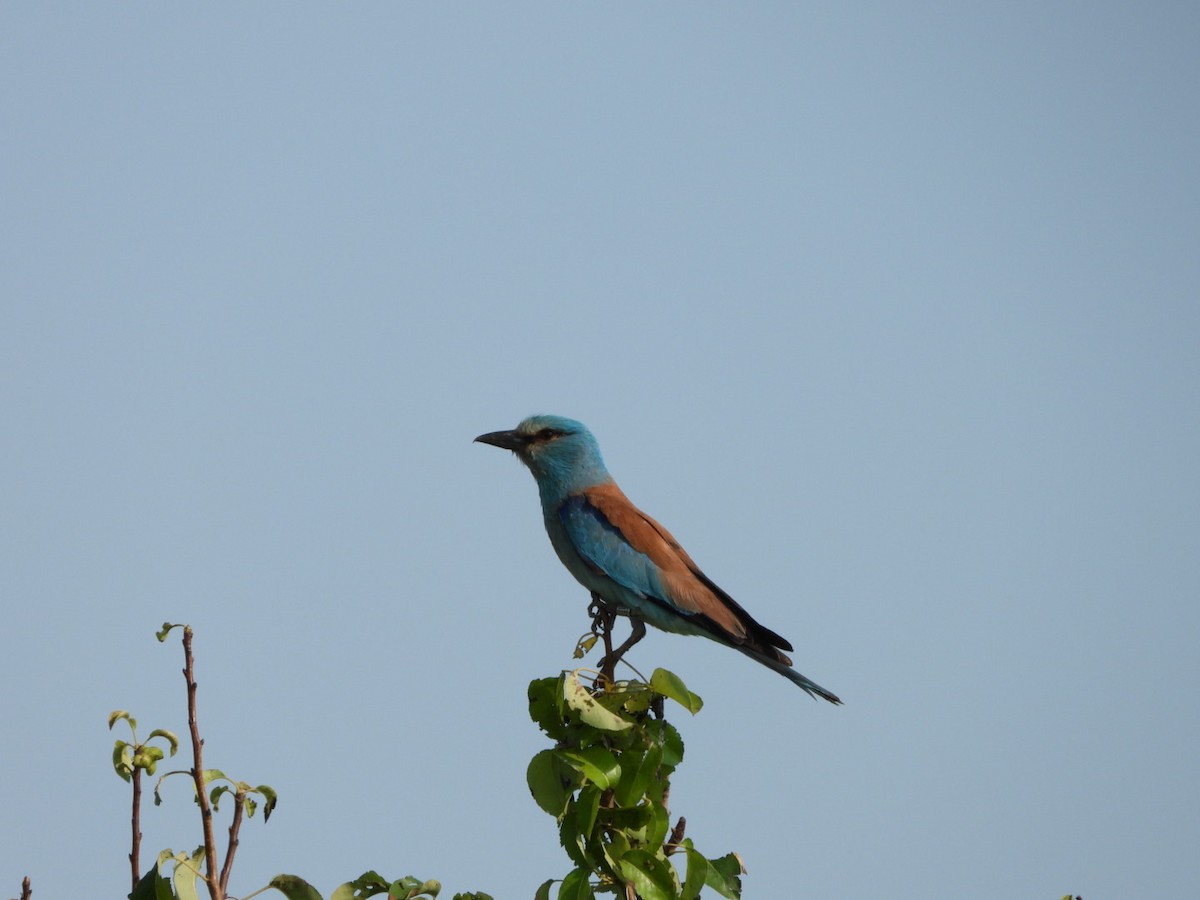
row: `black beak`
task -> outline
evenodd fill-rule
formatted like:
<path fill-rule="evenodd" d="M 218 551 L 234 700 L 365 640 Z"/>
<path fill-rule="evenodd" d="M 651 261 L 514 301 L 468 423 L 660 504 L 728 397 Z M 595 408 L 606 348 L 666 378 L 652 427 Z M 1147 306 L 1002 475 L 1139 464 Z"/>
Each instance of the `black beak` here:
<path fill-rule="evenodd" d="M 517 431 L 500 431 L 483 434 L 475 438 L 474 441 L 517 452 L 525 448 L 528 443 L 528 438 L 516 432 Z"/>

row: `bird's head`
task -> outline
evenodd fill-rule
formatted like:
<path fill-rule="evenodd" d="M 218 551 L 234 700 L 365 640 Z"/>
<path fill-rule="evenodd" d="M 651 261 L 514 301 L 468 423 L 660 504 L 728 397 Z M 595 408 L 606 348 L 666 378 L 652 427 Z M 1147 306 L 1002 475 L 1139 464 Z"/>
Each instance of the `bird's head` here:
<path fill-rule="evenodd" d="M 475 441 L 510 450 L 530 469 L 544 494 L 564 496 L 611 480 L 605 466 L 595 437 L 582 423 L 564 417 L 549 415 L 536 415 L 524 419 L 515 429 L 488 433 L 478 436 Z"/>

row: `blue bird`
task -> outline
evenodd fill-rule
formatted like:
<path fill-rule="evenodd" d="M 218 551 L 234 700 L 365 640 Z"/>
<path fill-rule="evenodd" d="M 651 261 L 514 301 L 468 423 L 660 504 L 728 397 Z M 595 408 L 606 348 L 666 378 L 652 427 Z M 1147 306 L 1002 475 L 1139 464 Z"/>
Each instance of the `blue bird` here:
<path fill-rule="evenodd" d="M 787 640 L 758 623 L 739 604 L 707 577 L 668 531 L 631 502 L 608 474 L 594 435 L 580 422 L 558 416 L 542 415 L 526 418 L 515 429 L 482 434 L 474 440 L 514 452 L 533 474 L 538 486 L 546 530 L 558 557 L 575 578 L 610 609 L 630 616 L 635 632 L 617 652 L 617 657 L 644 636 L 646 622 L 668 632 L 702 636 L 733 648 L 790 679 L 809 694 L 840 705 L 840 698 L 794 670 L 785 652 L 794 649 Z"/>

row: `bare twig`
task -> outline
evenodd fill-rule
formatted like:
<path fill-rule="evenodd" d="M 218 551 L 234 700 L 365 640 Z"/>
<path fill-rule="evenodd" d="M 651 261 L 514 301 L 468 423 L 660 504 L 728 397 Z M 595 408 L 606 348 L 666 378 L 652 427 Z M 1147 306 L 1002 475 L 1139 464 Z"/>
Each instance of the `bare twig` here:
<path fill-rule="evenodd" d="M 197 685 L 194 678 L 192 643 L 193 632 L 190 626 L 184 625 L 183 644 L 185 656 L 185 667 L 183 671 L 187 687 L 189 726 L 193 751 L 193 764 L 192 773 L 202 820 L 206 867 L 206 880 L 211 900 L 224 900 L 223 882 L 218 878 L 218 868 L 216 846 L 213 830 L 213 820 L 212 811 L 205 788 L 203 774 L 202 753 L 203 741 L 198 730 L 196 697 Z"/>
<path fill-rule="evenodd" d="M 246 797 L 246 791 L 238 789 L 234 797 L 234 808 L 232 821 L 229 830 L 229 839 L 224 864 L 221 871 L 219 884 L 222 895 L 226 892 L 234 858 L 239 844 L 239 833 Z"/>
<path fill-rule="evenodd" d="M 22 885 L 21 900 L 30 900 L 32 893 L 30 879 L 27 875 L 23 879 Z"/>
<path fill-rule="evenodd" d="M 133 792 L 131 822 L 132 834 L 132 845 L 129 857 L 131 868 L 132 885 L 131 892 L 136 890 L 140 880 L 139 869 L 140 847 L 141 840 L 140 823 L 141 781 L 142 769 L 134 765 L 131 776 Z"/>

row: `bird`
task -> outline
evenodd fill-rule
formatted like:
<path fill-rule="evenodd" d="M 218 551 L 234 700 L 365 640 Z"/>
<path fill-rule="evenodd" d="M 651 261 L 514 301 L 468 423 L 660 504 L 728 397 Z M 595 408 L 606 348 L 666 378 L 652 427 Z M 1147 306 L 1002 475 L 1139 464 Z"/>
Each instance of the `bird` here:
<path fill-rule="evenodd" d="M 667 632 L 702 636 L 736 650 L 791 680 L 810 695 L 837 705 L 843 702 L 834 694 L 795 670 L 785 651 L 794 651 L 790 642 L 758 622 L 698 567 L 668 530 L 633 504 L 610 476 L 593 433 L 581 422 L 557 415 L 536 415 L 525 418 L 514 429 L 484 433 L 473 440 L 513 452 L 532 474 L 538 486 L 545 527 L 556 554 L 571 574 L 610 610 L 630 617 L 634 630 L 629 640 L 617 650 L 617 657 L 645 635 L 645 622 Z"/>

